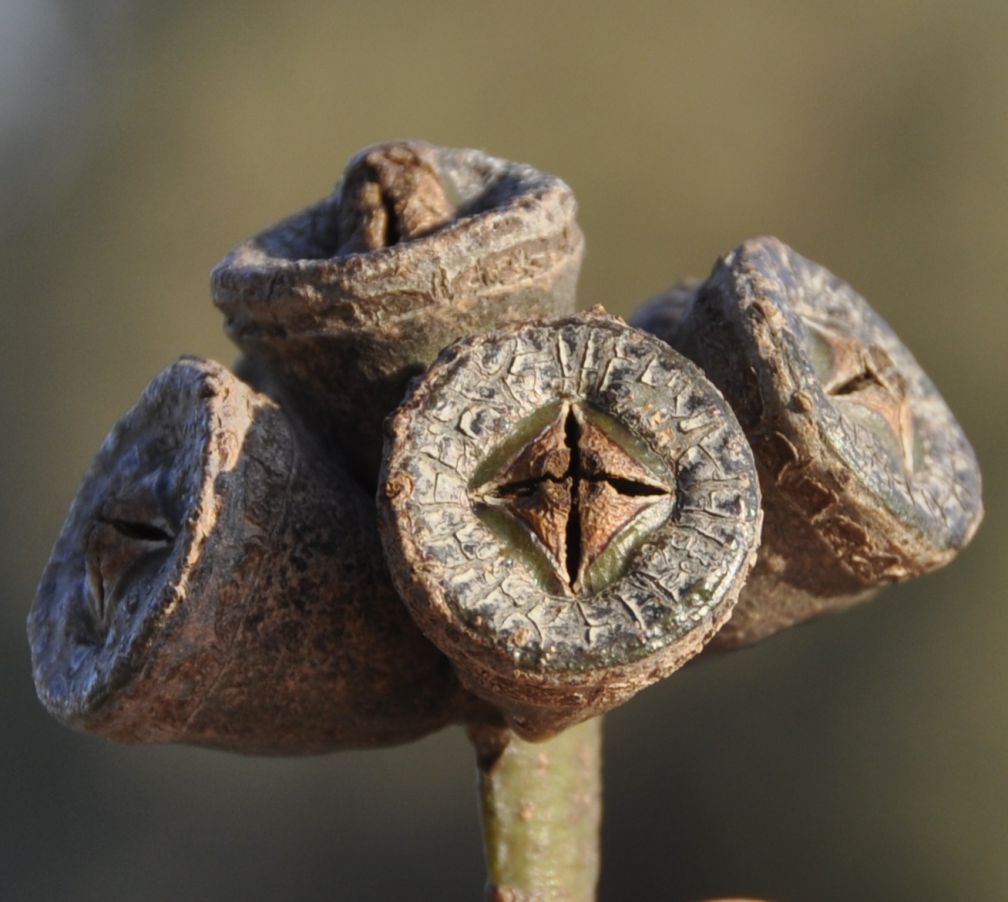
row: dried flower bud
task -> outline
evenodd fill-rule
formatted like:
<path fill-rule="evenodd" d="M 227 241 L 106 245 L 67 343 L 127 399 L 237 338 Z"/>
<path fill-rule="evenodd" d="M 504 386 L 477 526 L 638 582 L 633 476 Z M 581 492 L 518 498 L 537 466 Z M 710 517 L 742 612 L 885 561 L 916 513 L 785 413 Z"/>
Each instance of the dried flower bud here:
<path fill-rule="evenodd" d="M 356 435 L 351 451 L 356 471 L 373 480 L 381 458 L 381 420 L 401 401 L 408 380 L 428 366 L 442 348 L 458 337 L 485 332 L 503 323 L 571 312 L 584 241 L 574 218 L 576 206 L 572 192 L 561 180 L 525 166 L 496 159 L 479 151 L 438 148 L 416 141 L 369 147 L 351 160 L 334 194 L 239 245 L 213 270 L 213 298 L 227 319 L 227 333 L 247 354 L 268 364 L 280 377 L 315 431 L 327 429 L 332 436 Z"/>
<path fill-rule="evenodd" d="M 868 598 L 881 583 L 903 580 L 945 564 L 972 538 L 982 516 L 979 469 L 972 448 L 936 389 L 892 330 L 849 285 L 772 237 L 748 241 L 722 259 L 691 302 L 681 291 L 666 304 L 664 322 L 656 314 L 662 300 L 649 303 L 637 317 L 701 365 L 730 401 L 751 443 L 759 468 L 766 520 L 761 555 L 729 623 L 713 643 L 726 648 L 755 641 L 795 622 Z"/>
<path fill-rule="evenodd" d="M 502 708 L 513 727 L 527 737 L 541 736 L 614 707 L 693 657 L 727 618 L 754 556 L 760 521 L 758 489 L 750 450 L 727 403 L 695 367 L 658 340 L 594 311 L 558 321 L 518 325 L 454 344 L 437 359 L 390 421 L 379 500 L 380 522 L 393 580 L 423 630 L 455 662 L 464 685 Z"/>
<path fill-rule="evenodd" d="M 105 440 L 72 506 L 43 577 L 28 623 L 35 679 L 40 698 L 50 712 L 67 724 L 125 741 L 181 741 L 250 752 L 296 753 L 385 744 L 413 739 L 452 721 L 465 701 L 447 660 L 417 631 L 390 584 L 382 561 L 372 500 L 297 440 L 281 410 L 216 364 L 185 357 L 158 376 Z"/>

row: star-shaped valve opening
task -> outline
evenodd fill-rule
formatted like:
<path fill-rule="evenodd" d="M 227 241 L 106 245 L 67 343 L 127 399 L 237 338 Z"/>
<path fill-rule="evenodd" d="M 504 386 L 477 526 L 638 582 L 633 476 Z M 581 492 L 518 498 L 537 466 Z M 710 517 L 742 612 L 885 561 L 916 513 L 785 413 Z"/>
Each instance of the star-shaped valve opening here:
<path fill-rule="evenodd" d="M 631 553 L 647 533 L 667 518 L 672 509 L 674 478 L 663 463 L 609 416 L 584 404 L 564 402 L 546 424 L 521 444 L 516 453 L 507 448 L 490 457 L 494 464 L 491 474 L 472 489 L 474 503 L 486 522 L 520 551 L 551 587 L 565 594 L 589 594 L 606 586 L 621 574 Z"/>
<path fill-rule="evenodd" d="M 892 359 L 881 346 L 864 342 L 843 333 L 805 313 L 804 318 L 812 361 L 826 394 L 841 410 L 875 435 L 893 458 L 908 474 L 914 471 L 915 440 L 907 383 Z"/>

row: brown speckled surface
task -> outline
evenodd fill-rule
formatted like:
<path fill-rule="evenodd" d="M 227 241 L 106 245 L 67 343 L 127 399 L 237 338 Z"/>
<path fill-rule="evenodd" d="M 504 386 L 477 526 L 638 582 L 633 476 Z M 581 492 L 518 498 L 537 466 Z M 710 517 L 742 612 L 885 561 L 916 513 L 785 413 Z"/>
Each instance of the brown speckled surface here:
<path fill-rule="evenodd" d="M 451 722 L 465 701 L 448 662 L 418 632 L 389 583 L 382 560 L 371 501 L 345 475 L 298 442 L 281 409 L 216 364 L 185 357 L 156 378 L 136 406 L 116 425 L 91 466 L 46 568 L 29 621 L 36 685 L 48 710 L 71 725 L 129 742 L 182 741 L 243 751 L 293 754 L 407 741 Z"/>

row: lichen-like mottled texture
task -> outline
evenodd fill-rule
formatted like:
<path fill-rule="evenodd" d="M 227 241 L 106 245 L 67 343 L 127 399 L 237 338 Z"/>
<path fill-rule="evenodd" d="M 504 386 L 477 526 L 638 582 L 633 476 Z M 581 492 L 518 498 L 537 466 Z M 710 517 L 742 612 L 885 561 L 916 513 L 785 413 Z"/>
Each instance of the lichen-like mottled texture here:
<path fill-rule="evenodd" d="M 694 366 L 659 341 L 614 318 L 592 312 L 552 322 L 525 324 L 457 343 L 440 356 L 392 419 L 379 499 L 380 520 L 393 578 L 421 627 L 452 658 L 469 688 L 501 705 L 519 733 L 537 736 L 609 709 L 693 657 L 727 617 L 753 557 L 759 531 L 759 498 L 751 452 L 727 403 Z M 508 446 L 533 416 L 566 402 L 580 403 L 612 418 L 674 477 L 674 502 L 639 542 L 627 549 L 617 576 L 594 593 L 553 592 L 537 571 L 478 516 L 474 492 L 485 477 L 483 464 L 499 446 Z"/>
<path fill-rule="evenodd" d="M 377 472 L 382 440 L 381 419 L 401 401 L 408 380 L 424 370 L 444 347 L 459 337 L 486 332 L 502 324 L 573 311 L 575 285 L 583 249 L 583 237 L 575 221 L 576 204 L 570 188 L 556 177 L 476 151 L 438 148 L 417 141 L 367 148 L 350 161 L 343 181 L 330 196 L 236 247 L 214 270 L 211 283 L 215 302 L 226 317 L 227 334 L 249 355 L 276 371 L 288 391 L 286 400 L 320 431 L 336 437 L 351 432 L 356 439 L 348 448 L 356 472 L 370 481 Z M 443 182 L 443 197 L 430 182 L 433 172 Z M 454 216 L 446 214 L 445 198 L 455 202 Z"/>
<path fill-rule="evenodd" d="M 280 408 L 216 364 L 185 357 L 154 380 L 136 406 L 117 424 L 99 451 L 72 506 L 43 577 L 28 623 L 38 695 L 50 712 L 68 724 L 125 741 L 182 741 L 242 751 L 291 754 L 405 741 L 450 723 L 467 703 L 448 662 L 416 629 L 390 584 L 382 561 L 372 500 L 297 439 Z"/>
<path fill-rule="evenodd" d="M 892 330 L 847 283 L 774 238 L 748 240 L 721 260 L 691 303 L 678 298 L 666 305 L 664 320 L 643 308 L 640 319 L 699 363 L 732 404 L 752 444 L 759 468 L 766 516 L 763 550 L 729 625 L 717 636 L 715 645 L 727 647 L 754 641 L 809 616 L 845 607 L 870 596 L 877 585 L 908 578 L 947 563 L 972 537 L 982 516 L 979 469 L 971 446 L 937 390 Z"/>

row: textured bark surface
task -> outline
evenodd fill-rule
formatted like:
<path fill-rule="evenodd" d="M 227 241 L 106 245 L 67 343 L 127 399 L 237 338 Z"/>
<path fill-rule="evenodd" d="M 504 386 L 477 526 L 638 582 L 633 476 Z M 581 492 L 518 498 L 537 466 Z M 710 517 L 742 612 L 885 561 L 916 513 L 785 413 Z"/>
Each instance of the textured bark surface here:
<path fill-rule="evenodd" d="M 444 347 L 459 337 L 483 333 L 501 324 L 574 311 L 575 285 L 583 249 L 583 237 L 575 221 L 576 203 L 568 186 L 555 177 L 475 151 L 438 148 L 417 141 L 367 148 L 350 161 L 341 183 L 330 196 L 236 247 L 214 270 L 211 283 L 215 302 L 225 316 L 227 333 L 249 355 L 275 370 L 286 389 L 286 400 L 320 431 L 335 437 L 355 436 L 348 446 L 356 473 L 372 483 L 380 462 L 383 417 L 401 401 L 409 379 L 423 371 Z"/>
<path fill-rule="evenodd" d="M 477 754 L 481 810 L 488 879 L 486 898 L 489 902 L 592 902 L 599 874 L 599 834 L 601 822 L 602 744 L 601 719 L 592 719 L 543 742 L 529 743 L 505 729 L 482 727 L 469 731 Z"/>
<path fill-rule="evenodd" d="M 752 445 L 760 471 L 766 517 L 761 555 L 733 616 L 714 644 L 727 647 L 754 641 L 809 616 L 844 607 L 871 596 L 878 585 L 911 577 L 947 563 L 972 537 L 982 516 L 979 469 L 972 448 L 939 393 L 892 330 L 848 284 L 775 239 L 764 238 L 748 241 L 719 261 L 707 282 L 694 293 L 675 291 L 666 303 L 652 301 L 639 312 L 638 319 L 699 363 L 732 403 Z"/>
<path fill-rule="evenodd" d="M 390 437 L 379 495 L 380 521 L 393 579 L 421 627 L 452 658 L 468 688 L 502 707 L 515 730 L 528 737 L 544 735 L 614 707 L 694 656 L 728 616 L 754 556 L 760 521 L 758 488 L 750 450 L 727 403 L 694 366 L 663 343 L 613 318 L 594 312 L 551 322 L 526 324 L 457 343 L 443 353 L 390 421 Z M 622 451 L 608 459 L 583 427 L 572 449 L 581 459 L 581 484 L 608 485 L 631 504 L 643 500 L 610 473 L 595 484 L 589 477 L 594 466 L 628 457 L 654 486 L 668 487 L 635 515 L 605 526 L 611 533 L 592 579 L 566 581 L 557 574 L 555 546 L 519 515 L 499 520 L 486 511 L 486 486 L 498 486 L 499 476 L 529 469 L 529 447 L 556 448 L 548 433 L 565 410 L 577 410 Z M 563 537 L 581 543 L 584 557 L 588 518 L 603 508 L 597 497 L 583 500 L 580 522 Z"/>
<path fill-rule="evenodd" d="M 46 568 L 28 624 L 38 696 L 50 712 L 68 724 L 128 742 L 182 741 L 242 751 L 292 754 L 406 741 L 458 719 L 467 703 L 448 661 L 419 633 L 388 581 L 378 540 L 372 501 L 344 474 L 299 442 L 279 407 L 216 364 L 185 357 L 156 378 L 135 407 L 111 431 L 86 476 Z"/>

